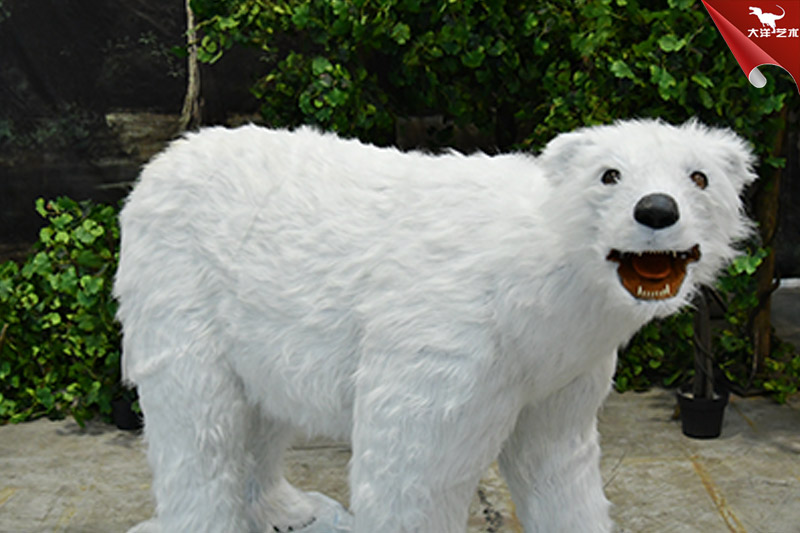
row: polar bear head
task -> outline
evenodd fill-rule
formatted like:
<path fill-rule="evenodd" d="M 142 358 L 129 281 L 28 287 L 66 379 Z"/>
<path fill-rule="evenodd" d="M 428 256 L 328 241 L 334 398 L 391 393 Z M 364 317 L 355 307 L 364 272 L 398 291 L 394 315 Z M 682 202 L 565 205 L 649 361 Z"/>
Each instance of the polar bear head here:
<path fill-rule="evenodd" d="M 742 139 L 728 130 L 708 128 L 693 120 L 678 127 L 654 120 L 631 120 L 605 126 L 591 127 L 560 135 L 548 144 L 539 158 L 544 170 L 554 185 L 554 199 L 548 203 L 547 214 L 558 227 L 559 237 L 570 261 L 577 261 L 585 283 L 594 289 L 605 291 L 610 303 L 634 307 L 650 317 L 671 314 L 690 301 L 700 285 L 712 283 L 721 268 L 736 254 L 734 245 L 752 232 L 753 225 L 745 216 L 740 197 L 743 188 L 757 177 L 751 168 L 755 157 Z"/>

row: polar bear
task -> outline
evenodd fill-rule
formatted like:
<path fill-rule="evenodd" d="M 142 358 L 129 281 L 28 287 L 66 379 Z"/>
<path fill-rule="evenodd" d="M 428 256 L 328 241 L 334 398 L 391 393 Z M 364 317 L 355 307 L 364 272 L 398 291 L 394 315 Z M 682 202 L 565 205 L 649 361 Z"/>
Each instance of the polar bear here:
<path fill-rule="evenodd" d="M 137 531 L 185 532 L 448 533 L 465 531 L 468 505 L 481 474 L 497 458 L 526 532 L 608 532 L 612 527 L 600 473 L 596 413 L 611 387 L 618 348 L 649 320 L 676 312 L 734 256 L 734 244 L 752 231 L 738 196 L 754 178 L 752 153 L 744 141 L 728 130 L 706 128 L 694 120 L 678 127 L 654 120 L 632 120 L 560 134 L 538 155 L 432 155 L 371 146 L 307 128 L 290 131 L 254 127 L 205 129 L 175 142 L 144 169 L 121 214 L 122 244 L 115 289 L 124 336 L 123 378 L 138 386 L 158 514 Z M 281 474 L 281 455 L 297 431 L 352 439 L 350 512 L 324 495 L 294 489 Z"/>

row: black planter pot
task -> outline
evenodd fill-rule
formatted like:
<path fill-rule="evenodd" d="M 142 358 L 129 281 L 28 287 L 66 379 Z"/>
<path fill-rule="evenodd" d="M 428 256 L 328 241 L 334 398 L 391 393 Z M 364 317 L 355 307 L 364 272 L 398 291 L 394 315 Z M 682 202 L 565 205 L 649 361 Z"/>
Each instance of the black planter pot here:
<path fill-rule="evenodd" d="M 143 428 L 143 423 L 141 415 L 135 412 L 132 408 L 133 401 L 124 398 L 111 401 L 112 411 L 112 420 L 118 429 L 125 430 L 137 430 Z"/>
<path fill-rule="evenodd" d="M 725 390 L 716 391 L 714 398 L 693 398 L 691 391 L 691 386 L 683 386 L 677 392 L 677 398 L 679 406 L 683 433 L 689 437 L 703 439 L 716 438 L 720 436 L 725 408 L 729 400 L 729 392 Z"/>

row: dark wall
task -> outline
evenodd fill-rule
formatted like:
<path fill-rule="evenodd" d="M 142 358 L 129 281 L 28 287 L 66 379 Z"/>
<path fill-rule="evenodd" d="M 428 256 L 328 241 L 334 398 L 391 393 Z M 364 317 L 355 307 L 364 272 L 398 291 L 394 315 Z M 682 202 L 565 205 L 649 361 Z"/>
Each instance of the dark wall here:
<path fill-rule="evenodd" d="M 183 93 L 184 62 L 169 52 L 170 48 L 181 44 L 185 24 L 182 3 L 173 1 L 160 2 L 139 0 L 123 2 L 103 0 L 3 0 L 8 13 L 0 28 L 0 100 L 4 116 L 17 122 L 49 116 L 67 106 L 75 106 L 82 109 L 102 111 L 111 107 L 140 107 L 165 110 L 173 110 L 180 106 Z"/>
<path fill-rule="evenodd" d="M 800 112 L 796 111 L 789 113 L 789 131 L 784 148 L 787 164 L 783 170 L 779 193 L 780 201 L 779 224 L 775 242 L 777 269 L 777 275 L 784 277 L 800 277 Z"/>
<path fill-rule="evenodd" d="M 183 0 L 21 0 L 1 0 L 0 8 L 0 116 L 20 120 L 50 114 L 61 106 L 71 104 L 87 109 L 130 108 L 174 112 L 180 109 L 185 87 L 185 60 L 171 51 L 185 43 L 185 13 Z M 224 100 L 230 110 L 240 111 L 255 108 L 248 91 L 249 82 L 256 78 L 254 53 L 235 52 L 216 67 L 204 71 L 205 85 L 214 87 L 212 93 L 204 95 L 215 105 Z"/>
<path fill-rule="evenodd" d="M 160 114 L 177 114 L 181 111 L 186 83 L 186 60 L 172 51 L 185 44 L 185 9 L 183 0 L 0 0 L 0 257 L 35 240 L 40 222 L 33 209 L 34 198 L 62 195 L 114 202 L 127 192 L 119 184 L 133 180 L 152 146 L 159 147 L 174 134 L 174 121 L 159 119 Z M 254 52 L 237 51 L 211 68 L 202 68 L 204 111 L 208 123 L 221 121 L 227 113 L 255 112 L 257 103 L 247 90 L 258 73 Z M 120 110 L 126 111 L 133 119 L 114 119 Z"/>

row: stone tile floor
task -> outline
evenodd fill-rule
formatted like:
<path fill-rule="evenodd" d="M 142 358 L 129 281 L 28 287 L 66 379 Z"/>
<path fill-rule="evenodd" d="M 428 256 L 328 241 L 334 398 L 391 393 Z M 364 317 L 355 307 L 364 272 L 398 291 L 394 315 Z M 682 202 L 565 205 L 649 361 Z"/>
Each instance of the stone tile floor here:
<path fill-rule="evenodd" d="M 611 394 L 600 416 L 603 453 L 602 466 L 606 493 L 614 505 L 612 513 L 621 533 L 674 532 L 723 533 L 800 533 L 800 405 L 779 406 L 767 398 L 731 398 L 720 439 L 696 440 L 682 436 L 679 422 L 673 419 L 675 400 L 672 391 L 655 390 L 645 393 Z M 150 476 L 144 456 L 144 445 L 138 433 L 122 432 L 108 425 L 92 423 L 82 430 L 73 421 L 43 421 L 0 427 L 0 533 L 64 532 L 107 533 L 121 532 L 153 513 L 149 490 Z M 318 442 L 295 447 L 288 455 L 288 477 L 300 487 L 322 491 L 346 504 L 348 497 L 346 469 L 350 454 L 346 444 Z M 482 481 L 472 503 L 468 529 L 470 533 L 502 533 L 521 532 L 504 482 L 493 465 Z"/>

